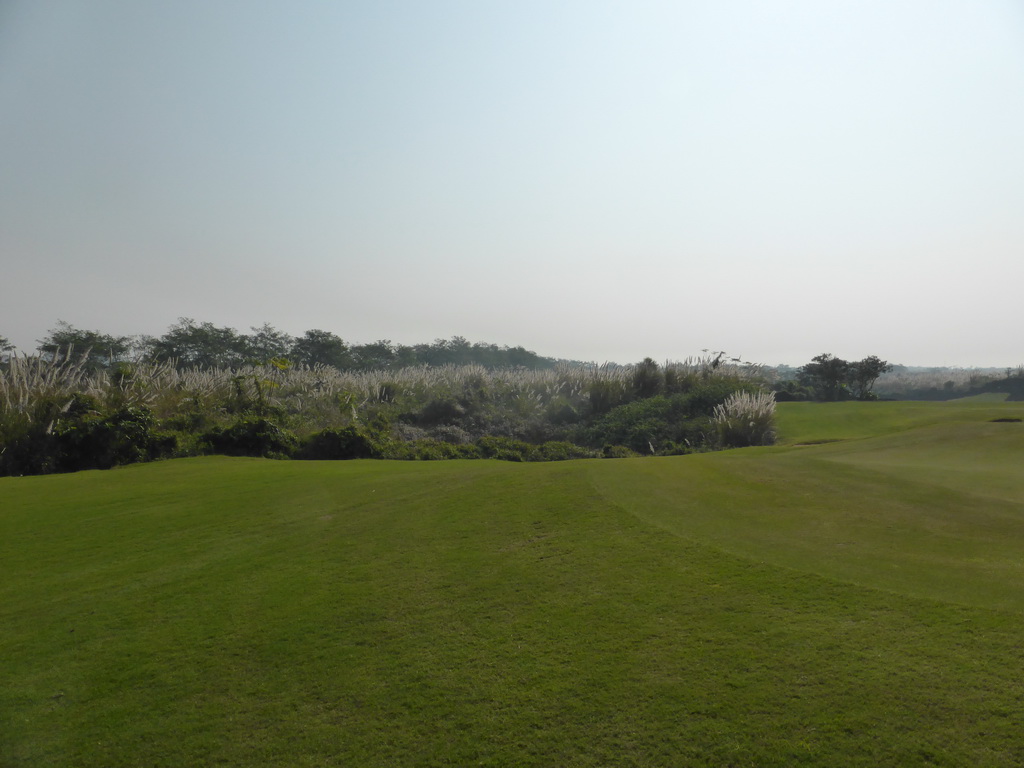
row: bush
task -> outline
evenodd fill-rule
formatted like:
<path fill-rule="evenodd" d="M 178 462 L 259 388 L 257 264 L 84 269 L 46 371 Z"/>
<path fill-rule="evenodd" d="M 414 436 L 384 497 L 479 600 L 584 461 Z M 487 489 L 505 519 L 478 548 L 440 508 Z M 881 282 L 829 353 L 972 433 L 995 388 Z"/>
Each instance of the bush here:
<path fill-rule="evenodd" d="M 379 453 L 377 447 L 371 439 L 352 426 L 339 429 L 326 429 L 310 436 L 304 443 L 299 453 L 300 457 L 304 459 L 325 460 L 343 460 L 378 457 Z"/>
<path fill-rule="evenodd" d="M 57 438 L 53 431 L 53 425 L 68 403 L 68 397 L 50 396 L 37 397 L 27 408 L 6 410 L 0 413 L 0 475 L 24 475 L 43 474 L 57 471 L 58 445 Z"/>
<path fill-rule="evenodd" d="M 176 447 L 176 438 L 172 435 L 153 431 L 154 420 L 151 411 L 141 406 L 124 406 L 105 416 L 97 411 L 77 412 L 72 408 L 68 415 L 58 420 L 54 430 L 58 443 L 58 455 L 57 466 L 59 471 L 74 471 L 86 469 L 105 469 L 120 465 L 146 461 L 173 454 Z"/>
<path fill-rule="evenodd" d="M 604 458 L 629 458 L 638 457 L 640 454 L 622 445 L 613 445 L 607 444 L 603 447 L 601 456 Z"/>
<path fill-rule="evenodd" d="M 297 441 L 294 435 L 266 418 L 248 416 L 240 419 L 226 428 L 216 427 L 203 434 L 203 441 L 216 453 L 235 456 L 249 456 L 271 458 L 289 457 L 296 449 Z"/>
<path fill-rule="evenodd" d="M 470 444 L 457 444 L 426 438 L 407 442 L 398 442 L 391 445 L 380 458 L 408 460 L 439 460 L 462 459 L 481 459 L 481 453 L 477 446 Z"/>
<path fill-rule="evenodd" d="M 724 447 L 742 447 L 774 444 L 775 440 L 774 416 L 776 402 L 773 392 L 736 392 L 728 397 L 723 403 L 715 408 L 714 421 L 719 442 Z"/>
<path fill-rule="evenodd" d="M 585 458 L 592 458 L 596 457 L 596 452 L 566 441 L 549 441 L 538 446 L 535 454 L 536 460 L 549 461 L 555 461 Z"/>
<path fill-rule="evenodd" d="M 433 398 L 423 406 L 418 413 L 411 414 L 410 418 L 413 423 L 427 427 L 442 425 L 457 425 L 466 414 L 466 408 L 452 397 L 448 396 Z"/>
<path fill-rule="evenodd" d="M 31 410 L 20 412 L 7 411 L 2 420 L 3 447 L 0 451 L 0 475 L 38 474 L 89 469 L 101 469 L 173 455 L 177 444 L 175 436 L 153 430 L 155 420 L 149 409 L 138 405 L 124 405 L 106 413 L 94 397 L 78 392 L 67 398 L 50 397 L 38 399 Z"/>
<path fill-rule="evenodd" d="M 485 436 L 478 439 L 476 444 L 482 457 L 511 461 L 534 461 L 537 448 L 531 444 L 508 437 Z"/>

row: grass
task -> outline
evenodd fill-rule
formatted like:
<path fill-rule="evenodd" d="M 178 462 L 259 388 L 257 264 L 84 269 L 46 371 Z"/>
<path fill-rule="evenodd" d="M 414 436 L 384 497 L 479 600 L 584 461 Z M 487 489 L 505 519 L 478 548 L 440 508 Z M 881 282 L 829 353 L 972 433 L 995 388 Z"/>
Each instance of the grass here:
<path fill-rule="evenodd" d="M 0 656 L 5 683 L 0 689 L 0 765 L 561 766 L 1018 765 L 1024 762 L 1024 685 L 1018 672 L 1024 662 L 1024 477 L 1024 424 L 989 421 L 1024 413 L 1013 403 L 779 405 L 782 446 L 658 459 L 518 464 L 495 462 L 280 462 L 210 457 L 72 475 L 0 479 Z"/>
<path fill-rule="evenodd" d="M 1004 403 L 1005 395 L 983 395 L 958 400 L 935 402 L 913 401 L 888 401 L 869 403 L 853 401 L 831 403 L 797 402 L 781 404 L 777 410 L 779 435 L 783 444 L 797 444 L 880 436 L 933 424 L 970 421 L 974 422 L 1003 417 L 1024 416 L 1024 409 L 1020 403 Z"/>

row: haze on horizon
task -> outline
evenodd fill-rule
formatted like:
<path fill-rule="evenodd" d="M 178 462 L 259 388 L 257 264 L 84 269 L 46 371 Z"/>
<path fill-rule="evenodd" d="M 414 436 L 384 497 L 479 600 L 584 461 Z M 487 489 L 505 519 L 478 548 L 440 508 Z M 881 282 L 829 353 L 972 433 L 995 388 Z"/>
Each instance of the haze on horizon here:
<path fill-rule="evenodd" d="M 0 331 L 26 352 L 59 320 L 107 333 L 160 335 L 181 316 L 246 330 L 266 322 L 293 334 L 320 327 L 355 343 L 385 338 L 408 345 L 452 336 L 525 347 L 546 356 L 590 360 L 682 359 L 708 347 L 766 364 L 802 364 L 823 351 L 853 360 L 872 354 L 904 365 L 1015 366 L 1024 361 L 1019 324 L 1024 259 L 1024 7 L 1011 0 L 853 0 L 567 2 L 202 2 L 146 3 L 7 0 L 0 8 Z"/>

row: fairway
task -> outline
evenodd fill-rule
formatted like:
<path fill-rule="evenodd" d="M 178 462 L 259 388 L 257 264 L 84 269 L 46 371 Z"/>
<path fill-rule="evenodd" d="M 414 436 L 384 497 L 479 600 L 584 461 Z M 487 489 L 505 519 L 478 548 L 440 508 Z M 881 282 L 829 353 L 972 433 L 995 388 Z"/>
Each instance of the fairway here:
<path fill-rule="evenodd" d="M 0 766 L 705 766 L 1010 766 L 1024 764 L 1024 423 L 991 420 L 1024 417 L 1024 403 L 962 402 L 780 404 L 780 446 L 676 457 L 521 464 L 492 461 L 408 462 L 309 462 L 207 457 L 56 476 L 0 479 Z"/>

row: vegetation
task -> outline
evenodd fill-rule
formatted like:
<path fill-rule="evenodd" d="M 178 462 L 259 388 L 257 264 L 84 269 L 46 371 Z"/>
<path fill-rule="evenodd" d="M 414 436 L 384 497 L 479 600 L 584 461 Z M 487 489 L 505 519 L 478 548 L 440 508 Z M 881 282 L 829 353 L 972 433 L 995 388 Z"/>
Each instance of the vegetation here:
<path fill-rule="evenodd" d="M 260 459 L 204 457 L 72 475 L 0 479 L 0 611 L 4 684 L 0 689 L 0 765 L 118 766 L 225 765 L 740 766 L 1021 765 L 1024 617 L 1024 477 L 1020 472 L 1024 424 L 992 420 L 1024 417 L 1022 404 L 971 401 L 960 403 L 782 403 L 777 407 L 781 446 L 637 461 L 520 464 L 492 462 L 271 462 Z"/>
<path fill-rule="evenodd" d="M 1001 392 L 1013 400 L 1024 400 L 1024 366 L 1003 369 L 925 368 L 908 368 L 904 366 L 894 366 L 893 371 L 880 378 L 877 386 L 878 396 L 891 399 L 932 400 L 946 400 Z"/>
<path fill-rule="evenodd" d="M 875 356 L 870 356 L 860 361 L 850 362 L 826 353 L 815 357 L 797 372 L 796 386 L 791 386 L 785 391 L 787 400 L 802 399 L 814 399 L 828 401 L 834 401 L 850 399 L 865 400 L 875 399 L 872 389 L 880 376 L 892 369 L 891 365 Z"/>
<path fill-rule="evenodd" d="M 661 366 L 648 359 L 634 366 L 590 366 L 563 364 L 544 370 L 451 365 L 344 371 L 324 365 L 296 365 L 284 358 L 273 356 L 268 364 L 185 368 L 170 360 L 102 365 L 91 352 L 68 359 L 57 344 L 46 356 L 13 358 L 0 369 L 0 475 L 32 474 L 109 466 L 160 457 L 180 457 L 215 453 L 261 457 L 438 459 L 492 457 L 523 461 L 642 454 L 672 454 L 726 447 L 710 421 L 715 407 L 735 391 L 756 391 L 760 385 L 757 366 L 723 365 L 719 355 Z M 318 353 L 307 336 L 309 354 L 326 354 L 332 340 L 317 336 Z M 264 353 L 277 352 L 273 332 L 262 330 Z M 209 363 L 194 350 L 190 353 L 192 361 Z"/>
<path fill-rule="evenodd" d="M 761 391 L 754 393 L 743 391 L 731 393 L 723 403 L 714 407 L 714 423 L 717 430 L 720 444 L 731 447 L 760 446 L 774 444 L 776 435 L 774 418 L 776 406 L 774 394 Z"/>
<path fill-rule="evenodd" d="M 118 337 L 92 330 L 81 330 L 61 320 L 39 343 L 37 350 L 48 359 L 76 357 L 88 352 L 92 368 L 110 367 L 118 363 L 169 363 L 180 369 L 217 369 L 266 364 L 282 358 L 306 367 L 327 366 L 345 370 L 381 370 L 423 365 L 480 365 L 488 368 L 517 367 L 532 369 L 551 369 L 557 360 L 542 357 L 521 347 L 501 347 L 480 342 L 472 344 L 462 337 L 435 340 L 432 344 L 396 345 L 387 339 L 365 344 L 349 344 L 331 332 L 312 328 L 296 339 L 266 323 L 245 335 L 233 328 L 181 317 L 167 332 L 158 338 L 143 335 Z"/>
<path fill-rule="evenodd" d="M 1000 369 L 996 368 L 918 368 L 890 364 L 874 356 L 852 363 L 823 353 L 801 368 L 780 366 L 763 370 L 769 386 L 775 390 L 779 401 L 799 401 L 814 400 L 833 401 L 853 399 L 867 400 L 882 399 L 909 400 L 949 400 L 978 395 L 1001 393 L 1014 400 L 1024 400 L 1024 367 Z"/>

